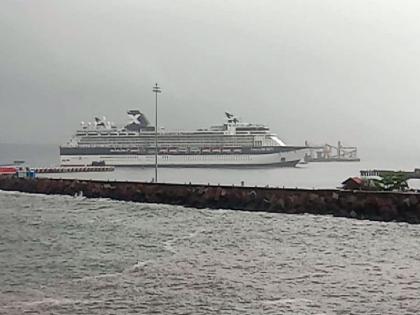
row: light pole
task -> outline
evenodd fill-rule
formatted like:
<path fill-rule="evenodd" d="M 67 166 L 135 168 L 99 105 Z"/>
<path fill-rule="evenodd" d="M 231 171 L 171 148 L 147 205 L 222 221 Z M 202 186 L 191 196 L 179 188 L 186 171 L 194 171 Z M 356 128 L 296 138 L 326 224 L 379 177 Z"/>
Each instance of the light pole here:
<path fill-rule="evenodd" d="M 158 175 L 157 171 L 158 167 L 158 122 L 157 124 L 158 119 L 157 100 L 158 96 L 157 98 L 158 93 L 161 93 L 161 89 L 158 85 L 158 83 L 155 83 L 155 86 L 153 87 L 153 91 L 155 94 L 155 177 L 154 182 L 157 183 L 158 179 Z"/>

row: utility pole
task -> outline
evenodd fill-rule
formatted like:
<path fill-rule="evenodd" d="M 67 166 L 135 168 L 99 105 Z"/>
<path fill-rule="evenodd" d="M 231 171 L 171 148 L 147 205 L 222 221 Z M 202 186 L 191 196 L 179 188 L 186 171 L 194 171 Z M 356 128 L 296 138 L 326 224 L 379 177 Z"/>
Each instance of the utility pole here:
<path fill-rule="evenodd" d="M 157 107 L 158 101 L 158 93 L 161 93 L 161 89 L 158 85 L 158 83 L 155 83 L 155 86 L 153 87 L 153 91 L 155 94 L 155 175 L 154 182 L 157 183 L 158 179 L 158 170 L 157 172 L 158 166 L 158 111 Z"/>

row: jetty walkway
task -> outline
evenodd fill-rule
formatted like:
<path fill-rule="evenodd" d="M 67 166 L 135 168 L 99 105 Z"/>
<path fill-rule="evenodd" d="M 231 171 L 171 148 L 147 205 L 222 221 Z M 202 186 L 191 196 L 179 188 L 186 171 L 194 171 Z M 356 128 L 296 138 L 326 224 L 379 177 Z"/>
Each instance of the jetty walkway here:
<path fill-rule="evenodd" d="M 180 205 L 198 208 L 224 209 L 299 214 L 307 213 L 383 221 L 397 221 L 420 224 L 420 194 L 411 192 L 402 193 L 394 192 L 382 192 L 354 191 L 333 189 L 329 190 L 287 189 L 260 187 L 242 187 L 206 185 L 133 182 L 63 179 L 35 178 L 20 178 L 5 176 L 0 176 L 0 190 L 33 193 L 67 195 L 82 195 L 89 198 L 106 198 L 129 201 L 149 203 L 158 203 Z"/>

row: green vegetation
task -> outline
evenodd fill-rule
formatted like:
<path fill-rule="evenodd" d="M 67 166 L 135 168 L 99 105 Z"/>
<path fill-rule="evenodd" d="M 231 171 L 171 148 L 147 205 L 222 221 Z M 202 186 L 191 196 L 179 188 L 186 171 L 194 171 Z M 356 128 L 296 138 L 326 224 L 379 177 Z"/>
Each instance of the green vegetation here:
<path fill-rule="evenodd" d="M 372 180 L 374 185 L 378 190 L 385 191 L 404 191 L 408 190 L 409 187 L 407 181 L 408 180 L 407 176 L 403 173 L 396 172 L 394 173 L 386 174 L 382 174 L 381 179 L 378 179 Z"/>

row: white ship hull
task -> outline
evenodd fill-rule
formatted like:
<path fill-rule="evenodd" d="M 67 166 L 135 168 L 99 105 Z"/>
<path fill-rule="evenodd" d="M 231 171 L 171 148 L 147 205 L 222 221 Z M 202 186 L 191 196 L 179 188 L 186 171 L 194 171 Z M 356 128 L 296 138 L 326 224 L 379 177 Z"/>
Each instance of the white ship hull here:
<path fill-rule="evenodd" d="M 158 163 L 159 167 L 240 167 L 246 166 L 253 167 L 262 166 L 293 167 L 303 159 L 304 155 L 304 150 L 297 150 L 278 153 L 264 154 L 224 154 L 194 155 L 190 154 L 186 155 L 158 155 Z M 136 166 L 151 167 L 155 165 L 155 155 L 135 155 L 132 154 L 128 155 L 61 155 L 61 166 L 79 166 L 92 165 L 92 163 L 103 162 L 107 165 L 116 166 Z"/>

